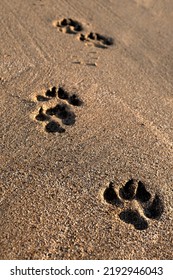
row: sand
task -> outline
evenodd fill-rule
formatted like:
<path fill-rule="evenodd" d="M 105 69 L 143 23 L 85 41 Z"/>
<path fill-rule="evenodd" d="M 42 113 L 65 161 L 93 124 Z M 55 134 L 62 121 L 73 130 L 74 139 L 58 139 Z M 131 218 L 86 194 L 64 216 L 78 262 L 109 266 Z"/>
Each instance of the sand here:
<path fill-rule="evenodd" d="M 173 141 L 173 58 L 172 54 L 173 38 L 173 1 L 151 0 L 97 0 L 93 1 L 57 0 L 4 0 L 0 2 L 1 20 L 1 67 L 0 71 L 1 93 L 1 114 L 0 209 L 0 259 L 166 259 L 172 259 L 173 232 L 173 155 L 172 151 Z"/>

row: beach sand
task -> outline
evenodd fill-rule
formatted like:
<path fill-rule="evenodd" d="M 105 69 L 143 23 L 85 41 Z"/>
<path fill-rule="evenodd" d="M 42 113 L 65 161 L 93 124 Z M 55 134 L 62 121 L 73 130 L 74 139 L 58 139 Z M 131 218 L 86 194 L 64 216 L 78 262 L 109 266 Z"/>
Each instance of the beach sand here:
<path fill-rule="evenodd" d="M 1 67 L 0 71 L 1 93 L 1 116 L 0 207 L 0 259 L 172 259 L 173 234 L 173 97 L 173 58 L 172 54 L 173 38 L 173 1 L 151 0 L 97 0 L 93 1 L 57 0 L 4 0 L 0 2 L 1 20 Z"/>

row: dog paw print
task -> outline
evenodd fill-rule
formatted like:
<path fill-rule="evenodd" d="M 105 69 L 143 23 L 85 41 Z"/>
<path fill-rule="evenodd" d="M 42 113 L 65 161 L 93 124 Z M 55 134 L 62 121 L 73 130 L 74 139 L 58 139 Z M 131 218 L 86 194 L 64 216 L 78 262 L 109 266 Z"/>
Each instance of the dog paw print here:
<path fill-rule="evenodd" d="M 37 113 L 35 115 L 35 120 L 39 122 L 44 123 L 45 129 L 46 132 L 51 133 L 62 133 L 66 131 L 66 127 L 70 125 L 74 125 L 76 121 L 76 116 L 73 110 L 74 106 L 81 106 L 83 103 L 81 99 L 75 94 L 69 94 L 63 87 L 59 87 L 58 89 L 55 87 L 51 87 L 53 88 L 47 90 L 43 95 L 37 95 L 36 98 L 37 101 L 39 106 Z"/>
<path fill-rule="evenodd" d="M 90 43 L 90 44 L 95 46 L 96 47 L 105 49 L 106 48 L 109 46 L 113 45 L 114 41 L 113 38 L 101 35 L 101 34 L 93 32 L 90 32 L 86 34 L 81 32 L 82 31 L 84 30 L 83 26 L 79 21 L 71 19 L 72 18 L 64 18 L 64 19 L 57 21 L 57 20 L 53 22 L 53 26 L 57 28 L 61 32 L 75 35 L 77 34 L 79 35 L 78 38 L 80 41 Z"/>
<path fill-rule="evenodd" d="M 126 184 L 119 189 L 115 187 L 112 181 L 105 190 L 103 194 L 104 200 L 108 203 L 120 208 L 124 208 L 124 210 L 120 212 L 119 217 L 123 222 L 133 225 L 135 229 L 140 230 L 144 230 L 148 228 L 149 224 L 148 222 L 153 219 L 154 220 L 159 220 L 164 210 L 163 202 L 158 194 L 155 195 L 153 199 L 151 195 L 147 190 L 145 185 L 143 182 L 134 180 L 135 179 L 130 179 Z"/>
<path fill-rule="evenodd" d="M 59 21 L 56 21 L 54 22 L 54 26 L 56 26 L 60 32 L 71 34 L 76 34 L 81 31 L 83 30 L 82 24 L 77 21 L 70 18 L 65 18 Z"/>
<path fill-rule="evenodd" d="M 81 32 L 79 39 L 80 41 L 93 43 L 95 47 L 102 48 L 104 49 L 111 45 L 113 45 L 113 38 L 104 36 L 97 33 L 91 32 L 87 34 L 82 34 Z"/>

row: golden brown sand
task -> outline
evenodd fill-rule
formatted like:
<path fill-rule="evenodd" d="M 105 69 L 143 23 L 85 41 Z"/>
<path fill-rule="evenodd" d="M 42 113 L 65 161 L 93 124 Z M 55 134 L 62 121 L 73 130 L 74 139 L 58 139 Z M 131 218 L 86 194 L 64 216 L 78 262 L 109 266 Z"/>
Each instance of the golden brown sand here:
<path fill-rule="evenodd" d="M 173 137 L 173 60 L 172 52 L 173 42 L 173 1 L 151 0 L 98 0 L 94 1 L 56 0 L 6 0 L 0 1 L 1 21 L 1 116 L 0 219 L 0 259 L 171 259 L 173 242 L 173 155 L 172 151 Z M 56 87 L 56 91 L 47 91 L 51 87 Z M 59 93 L 67 94 L 64 100 Z"/>

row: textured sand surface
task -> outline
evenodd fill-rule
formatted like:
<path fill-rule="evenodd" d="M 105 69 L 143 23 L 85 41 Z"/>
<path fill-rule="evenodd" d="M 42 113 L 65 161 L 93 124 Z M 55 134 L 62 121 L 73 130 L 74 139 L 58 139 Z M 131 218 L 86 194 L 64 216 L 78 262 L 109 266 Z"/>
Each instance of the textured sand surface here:
<path fill-rule="evenodd" d="M 57 0 L 0 0 L 1 40 L 0 44 L 1 52 L 0 80 L 1 84 L 1 124 L 0 135 L 1 139 L 0 182 L 0 259 L 172 259 L 173 239 L 173 81 L 173 0 L 97 0 L 93 1 Z M 47 89 L 63 87 L 69 96 L 75 93 L 84 102 L 80 107 L 70 104 L 70 97 L 66 100 L 59 98 L 56 91 L 56 97 L 46 97 Z M 68 119 L 58 118 L 56 114 L 48 115 L 45 121 L 36 120 L 36 116 L 43 117 L 48 109 L 55 108 L 58 103 L 69 107 Z M 66 132 L 51 133 L 45 130 L 49 118 L 57 121 Z M 104 39 L 96 34 L 112 38 L 114 42 Z M 142 181 L 142 192 L 135 195 L 137 191 Z M 76 23 L 61 20 L 72 18 Z M 133 178 L 131 185 L 125 185 Z M 37 113 L 42 107 L 43 113 Z"/>

